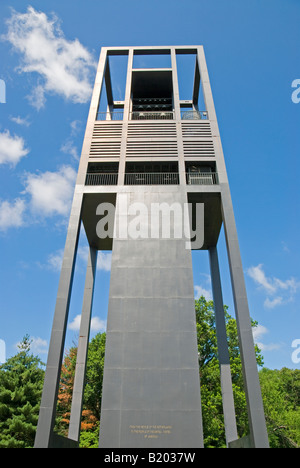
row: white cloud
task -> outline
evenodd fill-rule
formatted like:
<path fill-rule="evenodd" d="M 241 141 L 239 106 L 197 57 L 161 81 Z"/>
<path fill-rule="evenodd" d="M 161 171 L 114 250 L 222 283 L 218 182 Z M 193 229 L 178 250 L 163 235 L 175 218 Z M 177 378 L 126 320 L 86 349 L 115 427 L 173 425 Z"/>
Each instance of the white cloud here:
<path fill-rule="evenodd" d="M 26 156 L 30 151 L 25 147 L 25 143 L 22 137 L 16 136 L 17 135 L 12 136 L 8 130 L 0 133 L 0 164 L 10 164 L 14 166 L 20 161 L 22 157 Z"/>
<path fill-rule="evenodd" d="M 13 10 L 12 15 L 7 21 L 7 32 L 4 38 L 12 44 L 15 49 L 22 55 L 22 62 L 19 67 L 20 71 L 26 73 L 38 73 L 39 81 L 30 98 L 32 104 L 39 108 L 45 104 L 45 93 L 55 93 L 75 103 L 86 103 L 91 95 L 90 73 L 95 70 L 96 64 L 90 52 L 76 39 L 72 41 L 66 39 L 60 26 L 58 18 L 53 14 L 51 19 L 44 13 L 29 6 L 25 14 Z"/>
<path fill-rule="evenodd" d="M 97 260 L 97 270 L 110 271 L 111 269 L 111 260 L 112 256 L 111 252 L 108 252 L 98 251 Z M 88 247 L 86 246 L 80 246 L 78 249 L 78 256 L 85 262 L 87 262 L 88 254 Z"/>
<path fill-rule="evenodd" d="M 29 127 L 31 124 L 28 119 L 28 117 L 22 118 L 19 116 L 15 117 L 11 116 L 10 119 L 12 121 L 17 124 L 22 126 Z"/>
<path fill-rule="evenodd" d="M 39 337 L 31 337 L 32 343 L 30 348 L 32 352 L 34 352 L 40 354 L 46 354 L 48 351 L 48 345 L 47 341 Z"/>
<path fill-rule="evenodd" d="M 254 341 L 262 351 L 270 351 L 277 350 L 281 348 L 281 345 L 277 343 L 278 344 L 274 343 L 266 344 L 261 341 L 266 334 L 270 333 L 268 329 L 262 325 L 258 324 L 255 328 L 252 329 Z"/>
<path fill-rule="evenodd" d="M 268 293 L 272 293 L 276 292 L 276 288 L 275 286 L 270 279 L 267 278 L 263 270 L 262 269 L 263 264 L 260 264 L 255 267 L 252 267 L 248 268 L 247 272 L 250 277 L 260 286 Z"/>
<path fill-rule="evenodd" d="M 103 320 L 98 317 L 92 317 L 91 322 L 91 332 L 104 332 L 106 329 L 106 321 Z M 81 315 L 79 314 L 78 313 L 68 327 L 71 330 L 76 331 L 80 331 Z"/>
<path fill-rule="evenodd" d="M 263 264 L 258 265 L 247 269 L 247 273 L 264 292 L 267 296 L 264 302 L 264 307 L 271 309 L 277 306 L 293 300 L 295 294 L 300 287 L 300 281 L 292 277 L 284 281 L 278 278 L 274 277 L 267 277 L 263 269 Z"/>
<path fill-rule="evenodd" d="M 41 215 L 45 217 L 56 215 L 68 216 L 74 191 L 74 186 L 76 178 L 76 172 L 71 166 L 63 166 L 56 172 L 47 172 L 36 174 L 30 173 L 26 175 L 25 182 L 25 192 L 31 196 L 30 205 L 32 212 L 37 215 Z"/>
<path fill-rule="evenodd" d="M 283 300 L 284 299 L 280 296 L 271 299 L 268 297 L 266 298 L 264 302 L 264 306 L 269 309 L 271 309 L 277 306 L 278 305 L 282 304 Z"/>
<path fill-rule="evenodd" d="M 36 262 L 40 268 L 52 271 L 56 273 L 60 273 L 62 264 L 64 252 L 62 248 L 53 253 L 49 254 L 45 263 Z M 111 267 L 111 252 L 107 252 L 98 251 L 97 264 L 97 270 L 110 271 Z M 88 247 L 84 246 L 78 246 L 78 253 L 77 257 L 76 268 L 79 268 L 81 273 L 85 273 L 85 269 L 88 255 Z M 82 267 L 84 263 L 84 268 Z"/>
<path fill-rule="evenodd" d="M 28 100 L 30 104 L 38 110 L 38 111 L 45 106 L 46 101 L 45 94 L 45 90 L 43 86 L 41 85 L 37 85 L 27 97 Z"/>
<path fill-rule="evenodd" d="M 24 221 L 23 217 L 25 209 L 25 201 L 21 199 L 17 199 L 11 203 L 8 201 L 0 201 L 0 231 L 5 231 L 9 228 L 14 227 L 20 227 L 23 225 Z"/>
<path fill-rule="evenodd" d="M 80 159 L 78 154 L 77 149 L 74 145 L 74 144 L 72 140 L 66 140 L 61 147 L 61 151 L 65 153 L 66 154 L 70 154 L 77 162 Z"/>
<path fill-rule="evenodd" d="M 102 320 L 98 317 L 93 317 L 91 320 L 91 331 L 94 332 L 102 332 L 106 331 L 106 321 Z"/>
<path fill-rule="evenodd" d="M 48 345 L 47 341 L 39 337 L 30 337 L 31 344 L 30 347 L 30 351 L 34 353 L 42 354 L 46 354 L 48 351 Z M 15 345 L 15 346 L 18 350 L 21 343 L 19 342 Z"/>
<path fill-rule="evenodd" d="M 213 300 L 212 299 L 212 295 L 211 290 L 206 289 L 199 285 L 195 285 L 194 287 L 195 295 L 195 299 L 199 299 L 202 296 L 204 296 L 207 301 Z"/>
<path fill-rule="evenodd" d="M 111 269 L 111 261 L 112 255 L 110 252 L 106 253 L 101 251 L 98 251 L 97 264 L 97 270 L 110 271 Z"/>
<path fill-rule="evenodd" d="M 76 120 L 72 121 L 70 125 L 71 129 L 71 134 L 72 136 L 77 135 L 78 131 L 79 132 L 81 125 L 81 121 L 79 120 Z"/>
<path fill-rule="evenodd" d="M 72 322 L 68 325 L 68 328 L 71 330 L 75 331 L 79 331 L 80 327 L 81 319 L 81 315 L 79 314 L 80 315 L 76 315 Z"/>
<path fill-rule="evenodd" d="M 0 231 L 5 231 L 9 228 L 22 226 L 32 224 L 34 214 L 39 221 L 44 218 L 56 215 L 66 217 L 69 213 L 74 191 L 74 186 L 76 178 L 76 172 L 71 166 L 63 166 L 56 172 L 48 172 L 35 174 L 29 173 L 25 175 L 24 182 L 25 188 L 23 195 L 29 195 L 31 199 L 18 198 L 12 202 L 5 200 L 0 201 Z M 58 268 L 59 259 L 56 255 L 48 258 L 48 267 L 54 269 Z"/>
<path fill-rule="evenodd" d="M 262 338 L 262 336 L 263 336 L 268 333 L 268 329 L 262 325 L 260 324 L 259 323 L 256 327 L 252 328 L 253 336 L 255 342 L 256 342 Z"/>
<path fill-rule="evenodd" d="M 45 264 L 38 263 L 38 264 L 41 268 L 49 270 L 55 272 L 60 272 L 61 270 L 62 263 L 63 259 L 63 253 L 64 253 L 62 249 L 50 254 L 49 255 Z"/>

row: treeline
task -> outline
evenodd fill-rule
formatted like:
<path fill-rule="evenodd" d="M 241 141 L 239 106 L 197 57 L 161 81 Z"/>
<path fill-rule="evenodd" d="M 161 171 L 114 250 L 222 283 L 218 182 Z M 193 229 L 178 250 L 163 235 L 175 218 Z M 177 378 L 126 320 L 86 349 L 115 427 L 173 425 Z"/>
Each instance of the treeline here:
<path fill-rule="evenodd" d="M 30 350 L 30 338 L 26 335 L 19 347 L 19 352 L 0 367 L 0 448 L 33 448 L 44 376 L 44 365 L 39 358 L 33 355 Z M 200 376 L 205 448 L 221 448 L 226 447 L 221 392 L 213 302 L 202 297 L 194 303 L 196 312 Z M 270 444 L 271 448 L 300 448 L 300 371 L 284 368 L 280 370 L 270 370 L 263 367 L 263 356 L 256 345 L 257 364 L 261 367 L 260 378 Z M 86 379 L 81 428 L 80 447 L 89 448 L 97 448 L 98 444 L 102 386 L 106 335 L 102 333 L 95 336 L 89 344 Z M 239 438 L 249 434 L 245 395 L 243 388 L 242 369 L 239 352 L 236 321 L 229 314 L 225 305 L 225 311 L 235 405 Z M 67 437 L 69 421 L 76 361 L 77 347 L 73 346 L 65 355 L 62 369 L 58 400 L 55 431 Z M 257 326 L 257 322 L 252 322 L 253 327 Z"/>

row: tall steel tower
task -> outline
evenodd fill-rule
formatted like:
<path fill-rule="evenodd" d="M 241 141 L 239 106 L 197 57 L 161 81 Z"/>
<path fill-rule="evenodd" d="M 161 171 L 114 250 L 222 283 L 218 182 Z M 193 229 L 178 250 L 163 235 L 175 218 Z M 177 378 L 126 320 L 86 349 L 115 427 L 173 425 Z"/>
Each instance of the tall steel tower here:
<path fill-rule="evenodd" d="M 191 249 L 208 250 L 209 254 L 216 322 L 227 446 L 268 447 L 268 441 L 242 266 L 231 198 L 220 137 L 204 53 L 202 46 L 163 46 L 159 47 L 120 47 L 102 48 L 86 129 L 70 218 L 58 292 L 35 445 L 39 447 L 74 447 L 78 443 L 97 255 L 97 250 L 112 250 L 112 258 L 99 447 L 203 447 L 200 389 Z M 86 278 L 68 439 L 59 437 L 53 431 L 76 253 L 81 222 L 84 227 L 90 247 Z M 238 440 L 237 432 L 217 249 L 217 244 L 222 223 L 225 231 L 247 402 L 250 435 Z M 180 100 L 177 66 L 183 55 L 194 60 L 192 97 L 188 100 Z M 111 72 L 117 73 L 116 57 L 126 61 L 124 100 L 115 101 L 113 95 L 116 84 Z"/>

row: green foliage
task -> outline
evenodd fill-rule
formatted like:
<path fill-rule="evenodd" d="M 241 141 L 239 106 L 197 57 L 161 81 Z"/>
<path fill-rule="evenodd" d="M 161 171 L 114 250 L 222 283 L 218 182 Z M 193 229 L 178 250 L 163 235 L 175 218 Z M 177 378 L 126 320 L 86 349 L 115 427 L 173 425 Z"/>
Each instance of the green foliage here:
<path fill-rule="evenodd" d="M 86 377 L 86 382 L 84 394 L 84 406 L 91 411 L 95 418 L 99 420 L 100 416 L 102 392 L 102 390 L 105 349 L 106 337 L 106 333 L 98 333 L 91 341 L 89 344 Z"/>
<path fill-rule="evenodd" d="M 99 442 L 99 422 L 94 426 L 93 430 L 85 430 L 81 431 L 80 438 L 80 442 L 79 447 L 82 448 L 98 448 Z"/>
<path fill-rule="evenodd" d="M 207 301 L 202 295 L 195 303 L 197 330 L 199 360 L 201 387 L 201 395 L 203 419 L 204 441 L 205 447 L 210 448 L 219 448 L 226 447 L 222 400 L 218 354 L 217 338 L 216 333 L 214 307 L 213 301 Z M 231 317 L 227 311 L 227 306 L 224 306 L 224 311 L 226 324 L 232 379 L 234 397 L 237 420 L 237 427 L 239 436 L 241 437 L 249 433 L 247 416 L 245 395 L 243 386 L 242 367 L 239 351 L 238 338 L 236 320 Z M 263 361 L 259 349 L 256 348 L 257 364 L 262 365 Z M 257 322 L 252 322 L 252 326 L 256 326 Z"/>
<path fill-rule="evenodd" d="M 81 435 L 83 438 L 84 447 L 94 448 L 96 437 L 98 445 L 100 411 L 101 407 L 102 387 L 104 364 L 106 333 L 99 333 L 90 341 L 88 351 L 85 385 L 81 423 Z M 67 437 L 68 433 L 71 406 L 77 354 L 77 347 L 72 347 L 66 354 L 63 362 L 58 397 L 55 431 L 60 435 Z M 98 436 L 94 435 L 98 432 Z"/>
<path fill-rule="evenodd" d="M 30 354 L 30 348 L 31 342 L 27 334 L 18 347 L 20 351 L 17 355 L 7 360 L 7 362 L 0 367 L 0 448 L 25 448 L 33 446 L 37 422 L 44 375 L 42 367 L 43 363 L 36 357 Z"/>
<path fill-rule="evenodd" d="M 76 363 L 77 353 L 77 347 L 73 346 L 66 354 L 62 365 L 61 372 L 59 388 L 58 399 L 56 411 L 56 422 L 54 430 L 56 432 L 60 435 L 67 437 L 68 435 L 69 423 L 72 399 L 74 380 Z"/>
<path fill-rule="evenodd" d="M 300 448 L 300 370 L 293 370 L 285 368 L 278 370 L 271 370 L 264 368 L 260 373 L 260 379 L 263 398 L 268 429 L 270 445 L 273 448 Z"/>
<path fill-rule="evenodd" d="M 30 353 L 30 339 L 26 335 L 19 347 L 19 352 L 0 367 L 0 448 L 20 448 L 33 447 L 44 375 L 41 361 Z M 199 365 L 205 448 L 221 448 L 226 446 L 216 332 L 213 302 L 202 297 L 195 302 L 199 359 Z M 259 372 L 270 444 L 271 448 L 300 448 L 300 370 L 283 369 L 273 370 L 264 368 Z M 98 444 L 106 334 L 98 333 L 89 344 L 80 441 L 80 448 L 97 448 Z M 243 387 L 242 367 L 239 350 L 236 320 L 230 316 L 225 305 L 224 309 L 237 423 L 239 437 L 249 434 L 245 395 Z M 57 429 L 62 434 L 67 435 L 76 359 L 77 348 L 73 347 L 64 358 L 58 403 Z M 263 367 L 263 360 L 260 350 L 256 347 L 257 365 Z M 253 327 L 257 326 L 257 322 L 252 322 Z"/>

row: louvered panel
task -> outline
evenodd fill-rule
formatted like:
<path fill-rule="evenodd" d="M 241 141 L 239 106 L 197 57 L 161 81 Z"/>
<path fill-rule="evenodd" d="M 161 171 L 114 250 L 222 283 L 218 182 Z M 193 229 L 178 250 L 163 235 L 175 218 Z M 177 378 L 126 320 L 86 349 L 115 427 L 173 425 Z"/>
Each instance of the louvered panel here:
<path fill-rule="evenodd" d="M 135 138 L 133 139 L 140 138 L 172 138 L 176 139 L 176 125 L 173 123 L 142 123 L 129 123 L 128 130 L 128 139 Z"/>
<path fill-rule="evenodd" d="M 156 141 L 132 142 L 128 141 L 127 144 L 126 156 L 129 157 L 177 157 L 177 145 L 176 141 Z"/>
<path fill-rule="evenodd" d="M 105 124 L 96 122 L 94 127 L 93 134 L 93 138 L 121 138 L 122 134 L 122 123 L 107 123 Z"/>
<path fill-rule="evenodd" d="M 101 141 L 97 140 L 99 141 L 92 141 L 90 151 L 90 157 L 120 157 L 121 141 L 113 141 L 109 142 L 105 141 Z"/>
<path fill-rule="evenodd" d="M 184 152 L 184 156 L 187 157 L 191 156 L 194 157 L 198 156 L 211 157 L 215 156 L 214 150 L 213 141 L 209 140 L 193 141 L 194 140 L 189 141 L 185 140 L 186 141 L 183 141 Z"/>
<path fill-rule="evenodd" d="M 182 123 L 182 134 L 183 138 L 196 138 L 207 137 L 211 137 L 211 131 L 210 122 L 201 122 L 193 123 L 189 122 L 187 123 Z"/>

